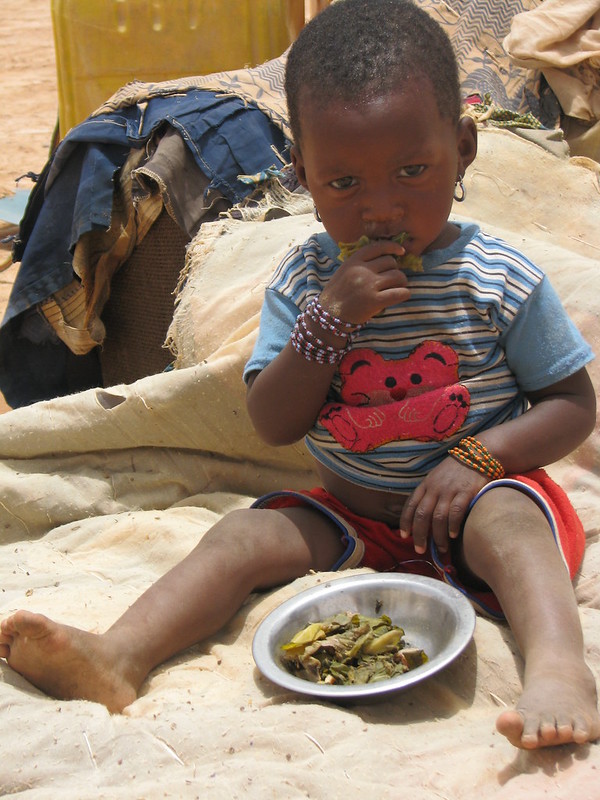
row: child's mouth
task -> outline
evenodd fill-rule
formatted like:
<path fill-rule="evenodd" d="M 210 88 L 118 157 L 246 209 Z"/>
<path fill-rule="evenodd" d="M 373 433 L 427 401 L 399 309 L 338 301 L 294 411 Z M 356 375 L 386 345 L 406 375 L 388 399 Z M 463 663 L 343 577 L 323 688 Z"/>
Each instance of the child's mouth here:
<path fill-rule="evenodd" d="M 340 250 L 339 260 L 343 262 L 354 253 L 363 247 L 376 241 L 392 241 L 403 245 L 411 239 L 406 231 L 391 237 L 380 236 L 376 237 L 361 236 L 356 242 L 348 243 L 342 242 L 338 243 Z M 416 272 L 423 271 L 422 258 L 411 253 L 404 253 L 406 254 L 397 258 L 398 267 Z"/>
<path fill-rule="evenodd" d="M 410 237 L 406 231 L 403 231 L 395 235 L 388 235 L 373 237 L 373 239 L 378 240 L 382 240 L 391 241 L 395 242 L 399 244 L 403 244 L 408 241 Z"/>

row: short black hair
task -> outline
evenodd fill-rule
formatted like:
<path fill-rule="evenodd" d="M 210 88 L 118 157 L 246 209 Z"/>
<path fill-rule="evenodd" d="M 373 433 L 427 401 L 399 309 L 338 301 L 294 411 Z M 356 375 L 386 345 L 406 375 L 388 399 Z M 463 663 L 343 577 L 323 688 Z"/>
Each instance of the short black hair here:
<path fill-rule="evenodd" d="M 424 78 L 430 80 L 441 116 L 458 122 L 461 112 L 461 96 L 456 58 L 450 40 L 442 27 L 426 12 L 410 0 L 336 0 L 310 21 L 302 30 L 288 53 L 285 82 L 290 127 L 296 144 L 300 145 L 301 132 L 300 105 L 306 94 L 312 102 L 326 106 L 332 101 L 349 101 L 366 100 L 387 93 L 412 78 Z"/>

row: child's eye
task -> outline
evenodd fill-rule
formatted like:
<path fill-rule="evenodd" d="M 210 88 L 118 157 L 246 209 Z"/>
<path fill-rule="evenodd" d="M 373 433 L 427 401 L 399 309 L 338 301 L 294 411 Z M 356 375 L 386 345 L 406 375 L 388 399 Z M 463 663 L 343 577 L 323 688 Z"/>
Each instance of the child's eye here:
<path fill-rule="evenodd" d="M 349 176 L 345 176 L 345 177 L 331 181 L 330 185 L 334 188 L 342 190 L 350 188 L 355 185 L 356 181 L 353 177 Z"/>
<path fill-rule="evenodd" d="M 426 168 L 426 166 L 421 164 L 415 164 L 402 167 L 399 171 L 399 175 L 402 177 L 415 177 L 421 174 Z"/>

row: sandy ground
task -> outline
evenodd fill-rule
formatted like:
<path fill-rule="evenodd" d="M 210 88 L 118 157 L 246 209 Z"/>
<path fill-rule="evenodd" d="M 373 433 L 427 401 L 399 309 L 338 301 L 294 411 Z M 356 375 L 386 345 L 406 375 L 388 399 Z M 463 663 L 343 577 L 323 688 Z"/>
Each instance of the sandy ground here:
<path fill-rule="evenodd" d="M 58 104 L 55 54 L 50 5 L 50 0 L 2 0 L 2 23 L 0 27 L 0 82 L 3 108 L 1 127 L 0 160 L 0 198 L 14 193 L 17 187 L 16 179 L 28 172 L 40 172 L 47 160 L 56 122 Z M 0 273 L 0 312 L 3 313 L 18 266 L 14 265 Z M 31 181 L 25 177 L 19 184 L 20 188 L 31 188 Z M 0 409 L 5 411 L 5 405 L 0 394 Z"/>
<path fill-rule="evenodd" d="M 29 171 L 39 171 L 47 159 L 57 115 L 57 94 L 55 56 L 50 7 L 50 0 L 2 0 L 2 24 L 0 28 L 0 50 L 2 57 L 0 64 L 0 83 L 2 87 L 4 112 L 2 116 L 2 145 L 0 149 L 0 193 L 3 197 L 16 189 L 15 179 Z M 27 186 L 28 181 L 23 181 L 21 186 Z"/>

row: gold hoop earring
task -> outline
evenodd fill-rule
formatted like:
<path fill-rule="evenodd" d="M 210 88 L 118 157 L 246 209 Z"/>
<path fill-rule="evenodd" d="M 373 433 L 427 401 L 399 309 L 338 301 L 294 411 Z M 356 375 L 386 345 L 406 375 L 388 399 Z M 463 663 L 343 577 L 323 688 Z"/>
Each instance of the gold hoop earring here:
<path fill-rule="evenodd" d="M 466 190 L 463 183 L 462 176 L 459 176 L 455 184 L 454 196 L 454 200 L 459 203 L 464 201 L 466 196 Z"/>

